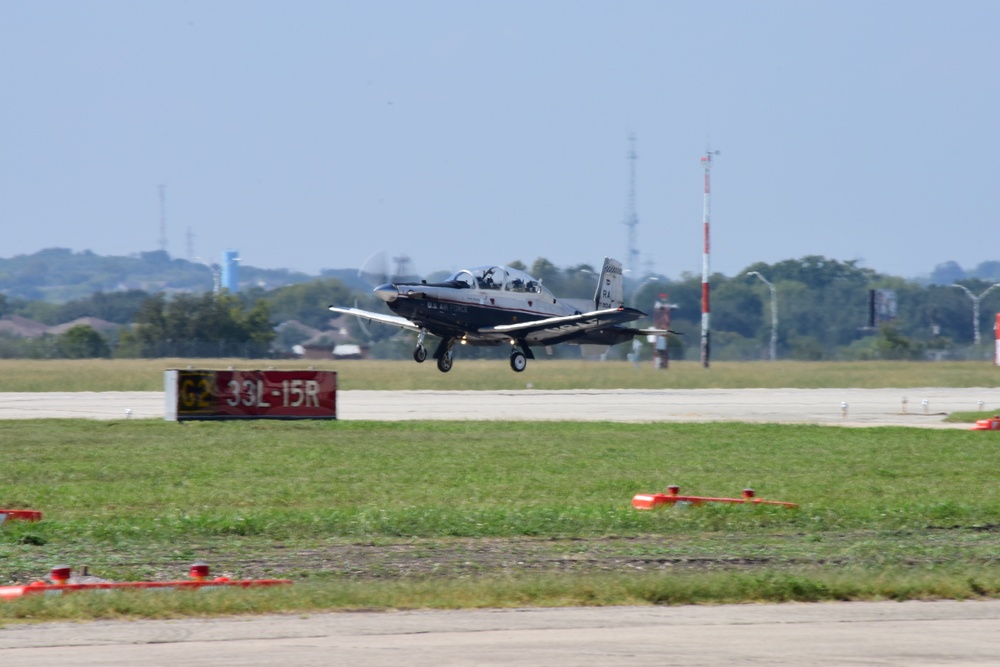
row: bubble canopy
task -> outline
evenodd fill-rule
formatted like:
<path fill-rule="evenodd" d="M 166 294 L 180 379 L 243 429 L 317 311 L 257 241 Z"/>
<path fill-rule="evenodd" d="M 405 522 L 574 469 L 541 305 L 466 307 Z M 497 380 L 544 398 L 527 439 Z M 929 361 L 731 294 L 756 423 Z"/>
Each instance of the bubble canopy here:
<path fill-rule="evenodd" d="M 513 292 L 532 293 L 552 296 L 548 289 L 542 286 L 541 282 L 525 272 L 518 269 L 504 266 L 493 265 L 470 268 L 461 270 L 451 275 L 447 280 L 472 289 L 481 289 Z"/>

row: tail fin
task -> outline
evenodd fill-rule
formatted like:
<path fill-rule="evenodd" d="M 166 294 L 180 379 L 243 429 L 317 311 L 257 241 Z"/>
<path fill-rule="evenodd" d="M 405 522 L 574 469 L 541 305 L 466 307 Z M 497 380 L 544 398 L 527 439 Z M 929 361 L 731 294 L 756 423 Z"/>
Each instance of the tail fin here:
<path fill-rule="evenodd" d="M 604 260 L 602 270 L 595 294 L 595 304 L 597 310 L 602 310 L 622 307 L 624 303 L 624 289 L 622 264 L 617 260 L 607 257 Z"/>

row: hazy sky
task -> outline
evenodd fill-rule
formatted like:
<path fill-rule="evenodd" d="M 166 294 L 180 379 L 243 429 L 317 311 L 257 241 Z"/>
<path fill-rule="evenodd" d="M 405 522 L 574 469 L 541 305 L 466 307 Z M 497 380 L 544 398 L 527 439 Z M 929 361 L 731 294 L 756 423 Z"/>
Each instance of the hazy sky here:
<path fill-rule="evenodd" d="M 751 263 L 820 255 L 911 278 L 951 259 L 968 268 L 1000 256 L 1000 2 L 903 0 L 459 1 L 19 1 L 0 0 L 0 258 L 56 246 L 119 255 L 160 248 L 160 184 L 166 188 L 167 251 L 188 258 L 188 229 L 197 255 L 213 259 L 232 247 L 252 266 L 305 270 L 356 267 L 375 251 L 409 255 L 420 272 L 546 257 L 557 265 L 598 264 L 606 253 L 627 261 L 628 136 L 636 134 L 636 200 L 640 267 L 673 277 L 702 271 L 702 157 L 707 149 L 718 150 L 712 174 L 712 270 L 732 276 Z"/>

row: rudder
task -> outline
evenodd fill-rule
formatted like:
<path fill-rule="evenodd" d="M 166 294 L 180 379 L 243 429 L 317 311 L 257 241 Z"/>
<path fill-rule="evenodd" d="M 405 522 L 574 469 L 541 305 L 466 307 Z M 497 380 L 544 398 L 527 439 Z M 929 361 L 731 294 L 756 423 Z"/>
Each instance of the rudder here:
<path fill-rule="evenodd" d="M 624 306 L 624 288 L 622 262 L 606 256 L 603 263 L 602 270 L 595 294 L 595 304 L 597 310 L 605 310 Z"/>

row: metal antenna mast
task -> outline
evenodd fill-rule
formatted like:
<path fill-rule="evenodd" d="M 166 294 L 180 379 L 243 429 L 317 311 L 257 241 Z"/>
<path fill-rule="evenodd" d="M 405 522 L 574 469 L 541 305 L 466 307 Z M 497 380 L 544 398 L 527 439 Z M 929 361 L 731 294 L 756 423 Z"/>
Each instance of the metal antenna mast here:
<path fill-rule="evenodd" d="M 159 188 L 160 216 L 160 237 L 159 241 L 160 249 L 165 252 L 167 251 L 166 215 L 166 206 L 165 202 L 166 198 L 165 193 L 165 185 L 161 184 Z"/>
<path fill-rule="evenodd" d="M 637 226 L 639 222 L 636 210 L 635 178 L 636 170 L 635 164 L 637 157 L 635 150 L 635 134 L 631 133 L 629 137 L 630 147 L 627 158 L 630 163 L 630 180 L 628 198 L 628 208 L 623 222 L 628 228 L 628 267 L 634 280 L 638 275 L 636 271 L 638 263 L 639 253 L 636 242 Z"/>
<path fill-rule="evenodd" d="M 704 170 L 704 201 L 703 216 L 704 240 L 702 283 L 701 349 L 701 360 L 704 367 L 708 369 L 710 362 L 710 308 L 709 304 L 710 238 L 710 172 L 712 165 L 712 156 L 720 154 L 719 151 L 714 151 L 707 150 L 705 156 L 700 159 Z"/>

